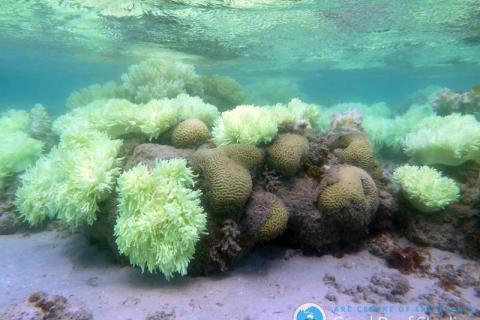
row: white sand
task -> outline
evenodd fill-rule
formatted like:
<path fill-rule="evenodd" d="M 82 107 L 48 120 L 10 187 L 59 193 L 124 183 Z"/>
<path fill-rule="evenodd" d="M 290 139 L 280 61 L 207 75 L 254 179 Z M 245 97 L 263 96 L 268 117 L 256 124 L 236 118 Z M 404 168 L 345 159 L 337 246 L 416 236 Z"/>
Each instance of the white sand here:
<path fill-rule="evenodd" d="M 372 305 L 366 302 L 354 304 L 351 296 L 339 293 L 324 283 L 323 279 L 326 274 L 332 275 L 345 287 L 367 286 L 373 273 L 400 274 L 396 270 L 387 268 L 382 260 L 371 255 L 365 250 L 356 254 L 351 254 L 339 259 L 329 255 L 321 257 L 294 256 L 287 260 L 283 249 L 268 246 L 257 250 L 227 274 L 209 277 L 189 278 L 177 278 L 169 282 L 156 275 L 143 274 L 138 270 L 113 264 L 106 253 L 89 244 L 81 234 L 68 235 L 53 231 L 33 234 L 27 237 L 20 235 L 0 236 L 0 307 L 24 298 L 33 291 L 42 290 L 52 294 L 64 295 L 73 303 L 83 303 L 93 314 L 96 319 L 141 319 L 160 311 L 174 311 L 177 319 L 240 319 L 291 319 L 295 308 L 304 302 L 315 302 L 326 308 L 328 319 L 334 319 L 333 306 L 352 307 L 352 312 L 336 312 L 337 316 L 352 320 L 370 319 L 370 313 L 358 312 L 357 307 Z M 417 295 L 437 289 L 436 280 L 409 275 L 408 279 L 412 288 L 405 297 L 406 304 L 412 309 L 419 304 L 413 300 Z M 398 312 L 400 305 L 386 301 L 376 305 L 386 307 L 392 307 L 394 312 L 385 313 L 388 320 L 407 319 L 410 314 L 422 314 L 412 311 L 404 313 Z M 432 259 L 456 264 L 466 262 L 453 254 L 432 250 Z M 480 306 L 480 299 L 474 296 L 473 288 L 459 290 L 463 298 L 473 306 Z M 324 299 L 327 292 L 335 295 L 339 301 L 335 304 Z M 457 315 L 457 320 L 469 319 Z"/>

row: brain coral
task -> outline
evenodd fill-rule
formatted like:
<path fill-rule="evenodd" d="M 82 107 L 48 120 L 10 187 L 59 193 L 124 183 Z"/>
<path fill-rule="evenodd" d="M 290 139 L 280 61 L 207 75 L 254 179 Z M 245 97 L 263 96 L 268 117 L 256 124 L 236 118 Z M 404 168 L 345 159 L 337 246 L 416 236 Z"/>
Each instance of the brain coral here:
<path fill-rule="evenodd" d="M 375 168 L 376 162 L 374 156 L 374 151 L 373 146 L 369 139 L 367 135 L 363 133 L 354 133 L 346 135 L 342 138 L 347 147 L 342 150 L 336 150 L 336 153 L 342 162 L 368 170 Z"/>
<path fill-rule="evenodd" d="M 235 161 L 239 163 L 249 171 L 253 170 L 259 167 L 263 161 L 264 155 L 263 150 L 252 145 L 244 144 L 235 144 L 231 145 L 223 146 L 219 148 L 226 156 Z"/>
<path fill-rule="evenodd" d="M 208 128 L 205 123 L 200 120 L 196 119 L 188 119 L 181 122 L 173 129 L 171 137 L 171 141 L 173 146 L 177 148 L 195 147 L 203 143 L 209 139 L 210 135 Z"/>
<path fill-rule="evenodd" d="M 431 212 L 438 211 L 444 208 L 452 202 L 457 201 L 460 195 L 460 190 L 454 180 L 442 176 L 440 172 L 432 168 L 425 166 L 420 167 L 405 165 L 394 170 L 394 178 L 402 187 L 404 193 L 412 205 L 419 210 L 423 212 Z"/>
<path fill-rule="evenodd" d="M 216 122 L 212 133 L 215 144 L 219 146 L 238 143 L 243 144 L 247 144 L 258 145 L 270 142 L 276 135 L 278 130 L 277 126 L 277 122 L 272 113 L 268 110 L 264 108 L 247 105 L 239 106 L 232 110 L 223 112 L 221 116 Z"/>
<path fill-rule="evenodd" d="M 275 195 L 260 188 L 256 188 L 253 193 L 248 205 L 245 218 L 243 224 L 246 225 L 246 229 L 250 232 L 252 237 L 261 241 L 270 241 L 282 234 L 286 230 L 289 215 L 287 210 L 281 199 Z"/>
<path fill-rule="evenodd" d="M 194 153 L 190 159 L 192 166 L 200 175 L 202 183 L 202 189 L 205 193 L 209 207 L 214 211 L 231 214 L 240 209 L 244 206 L 248 199 L 252 190 L 252 180 L 249 171 L 239 163 L 227 157 L 224 153 L 217 149 L 203 149 Z"/>
<path fill-rule="evenodd" d="M 269 147 L 267 152 L 268 156 L 268 162 L 271 167 L 280 173 L 288 176 L 293 175 L 296 173 L 307 159 L 309 150 L 309 144 L 306 138 L 297 134 L 280 134 L 275 140 L 271 146 Z"/>
<path fill-rule="evenodd" d="M 351 227 L 355 226 L 358 227 L 368 225 L 379 204 L 378 190 L 373 180 L 367 172 L 357 167 L 346 165 L 341 165 L 333 167 L 329 170 L 325 179 L 325 186 L 318 196 L 318 205 L 321 210 L 329 215 L 335 221 L 343 224 L 347 224 Z"/>

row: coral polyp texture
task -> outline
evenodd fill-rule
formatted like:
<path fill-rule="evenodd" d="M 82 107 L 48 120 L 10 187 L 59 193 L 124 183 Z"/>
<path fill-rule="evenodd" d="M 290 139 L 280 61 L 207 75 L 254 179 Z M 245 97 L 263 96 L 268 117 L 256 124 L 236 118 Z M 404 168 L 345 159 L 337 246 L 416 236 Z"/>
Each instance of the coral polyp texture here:
<path fill-rule="evenodd" d="M 223 112 L 215 124 L 212 133 L 215 144 L 219 146 L 238 143 L 245 144 L 259 145 L 269 143 L 276 136 L 278 131 L 276 118 L 267 109 L 250 105 L 239 106 L 232 110 Z"/>
<path fill-rule="evenodd" d="M 227 214 L 233 214 L 240 211 L 247 201 L 252 190 L 252 179 L 248 169 L 228 157 L 220 149 L 208 149 L 198 151 L 192 155 L 191 160 L 194 170 L 200 174 L 201 185 L 205 193 L 209 207 L 212 211 L 221 212 Z"/>
<path fill-rule="evenodd" d="M 258 241 L 269 241 L 274 239 L 281 235 L 286 230 L 288 219 L 288 211 L 280 198 L 269 192 L 267 192 L 261 189 L 254 189 L 251 200 L 250 200 L 246 210 L 244 223 L 247 227 L 251 236 Z"/>
<path fill-rule="evenodd" d="M 448 205 L 458 200 L 460 196 L 460 189 L 455 181 L 442 175 L 438 170 L 425 166 L 420 167 L 416 166 L 405 165 L 398 168 L 394 171 L 394 178 L 401 186 L 404 193 L 412 205 L 422 212 L 433 212 L 442 210 Z"/>
<path fill-rule="evenodd" d="M 208 128 L 205 123 L 200 120 L 196 119 L 188 119 L 183 121 L 176 125 L 172 132 L 171 139 L 173 146 L 179 148 L 191 147 L 195 147 L 207 141 L 210 137 L 210 133 Z"/>
<path fill-rule="evenodd" d="M 128 257 L 131 264 L 151 272 L 160 271 L 168 278 L 172 277 L 174 273 L 186 274 L 188 265 L 195 251 L 195 245 L 206 230 L 206 215 L 200 203 L 201 192 L 194 189 L 195 185 L 193 172 L 187 166 L 185 160 L 181 159 L 159 161 L 152 170 L 141 164 L 122 174 L 118 180 L 119 206 L 119 212 L 114 230 L 117 244 L 120 252 Z"/>
<path fill-rule="evenodd" d="M 342 138 L 344 145 L 344 149 L 337 149 L 336 155 L 345 163 L 356 166 L 368 171 L 373 169 L 376 165 L 375 161 L 374 154 L 373 146 L 367 134 L 361 133 L 351 133 L 353 134 L 348 134 L 343 137 Z"/>
<path fill-rule="evenodd" d="M 469 161 L 480 163 L 480 123 L 471 115 L 452 114 L 444 117 L 436 116 L 426 118 L 419 123 L 419 129 L 408 134 L 405 139 L 404 144 L 405 152 L 413 159 L 419 163 L 427 165 L 438 164 L 442 164 L 452 166 L 457 166 Z"/>
<path fill-rule="evenodd" d="M 341 165 L 329 169 L 328 174 L 324 181 L 325 185 L 319 195 L 318 200 L 318 205 L 321 210 L 331 217 L 331 219 L 346 226 L 350 225 L 353 228 L 366 227 L 370 222 L 379 205 L 379 201 L 378 190 L 375 183 L 369 174 L 364 170 L 357 167 L 346 165 Z"/>
<path fill-rule="evenodd" d="M 308 158 L 309 150 L 309 144 L 307 139 L 303 136 L 296 134 L 292 134 L 288 133 L 279 135 L 268 149 L 267 153 L 268 155 L 268 162 L 272 169 L 276 170 L 279 173 L 288 176 L 294 175 L 298 171 Z"/>
<path fill-rule="evenodd" d="M 21 176 L 21 186 L 16 193 L 16 205 L 21 215 L 29 224 L 34 225 L 41 223 L 46 219 L 56 217 L 71 228 L 75 228 L 83 224 L 91 224 L 96 220 L 98 211 L 98 203 L 106 198 L 111 192 L 119 172 L 119 160 L 116 155 L 123 141 L 117 140 L 112 140 L 104 133 L 96 131 L 78 131 L 74 130 L 63 136 L 60 144 L 39 160 Z"/>

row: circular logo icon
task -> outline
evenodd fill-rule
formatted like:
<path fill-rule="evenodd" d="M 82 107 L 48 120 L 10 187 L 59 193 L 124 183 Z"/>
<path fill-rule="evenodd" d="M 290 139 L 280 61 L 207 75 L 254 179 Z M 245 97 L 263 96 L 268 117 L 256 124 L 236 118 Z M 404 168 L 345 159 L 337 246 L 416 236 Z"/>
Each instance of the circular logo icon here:
<path fill-rule="evenodd" d="M 326 316 L 325 313 L 321 307 L 313 303 L 307 303 L 303 304 L 297 308 L 294 314 L 293 320 L 326 320 Z"/>

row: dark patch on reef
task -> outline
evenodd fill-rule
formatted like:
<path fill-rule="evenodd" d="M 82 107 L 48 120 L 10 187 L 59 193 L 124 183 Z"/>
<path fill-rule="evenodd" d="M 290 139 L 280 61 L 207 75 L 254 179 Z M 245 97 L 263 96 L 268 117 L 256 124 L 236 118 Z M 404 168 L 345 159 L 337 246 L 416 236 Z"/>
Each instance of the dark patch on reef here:
<path fill-rule="evenodd" d="M 9 178 L 5 183 L 5 186 L 3 190 L 1 190 L 0 201 L 0 235 L 6 235 L 24 231 L 27 229 L 27 225 L 20 218 L 14 205 L 15 195 L 15 191 L 17 190 L 19 183 L 18 177 L 14 176 Z"/>
<path fill-rule="evenodd" d="M 89 320 L 94 319 L 92 315 L 87 309 L 82 306 L 71 304 L 65 297 L 58 295 L 51 295 L 41 291 L 31 293 L 23 302 L 13 303 L 0 312 L 0 319 L 11 320 Z"/>

